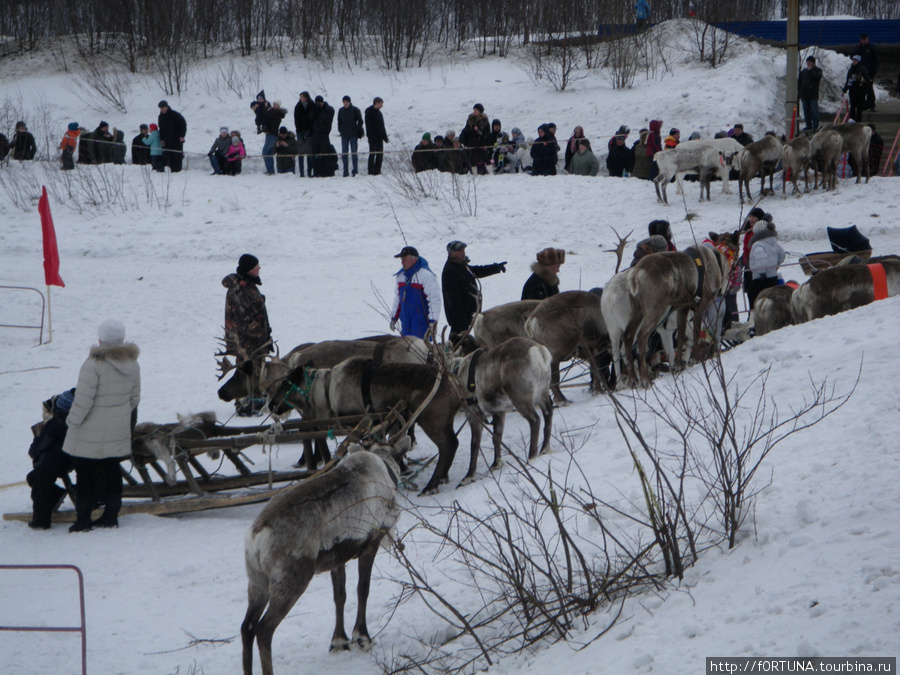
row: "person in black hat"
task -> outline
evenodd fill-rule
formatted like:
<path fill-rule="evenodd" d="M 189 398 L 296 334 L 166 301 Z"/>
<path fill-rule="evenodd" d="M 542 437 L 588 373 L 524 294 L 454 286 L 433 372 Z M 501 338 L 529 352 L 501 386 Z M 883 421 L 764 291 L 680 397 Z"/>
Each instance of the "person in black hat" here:
<path fill-rule="evenodd" d="M 180 172 L 182 168 L 183 152 L 183 147 L 186 134 L 186 122 L 184 117 L 178 112 L 170 108 L 166 100 L 161 100 L 158 105 L 160 112 L 158 118 L 159 135 L 163 152 L 163 165 L 169 167 L 172 172 Z"/>
<path fill-rule="evenodd" d="M 235 272 L 222 279 L 222 284 L 227 290 L 225 308 L 225 354 L 236 356 L 236 365 L 240 366 L 245 360 L 252 360 L 256 364 L 261 364 L 267 354 L 273 351 L 270 325 L 264 297 L 257 288 L 261 285 L 259 259 L 252 254 L 242 254 Z M 251 397 L 235 402 L 239 416 L 251 415 L 261 410 L 265 400 L 259 401 L 258 380 L 254 378 L 254 390 Z"/>
<path fill-rule="evenodd" d="M 431 270 L 426 259 L 419 256 L 418 250 L 411 246 L 405 246 L 394 257 L 400 259 L 402 268 L 395 275 L 396 288 L 391 311 L 391 329 L 396 330 L 399 324 L 401 335 L 424 338 L 429 331 L 433 332 L 441 313 L 441 294 L 437 277 Z"/>
<path fill-rule="evenodd" d="M 33 516 L 28 526 L 34 529 L 50 529 L 53 510 L 59 505 L 66 495 L 66 489 L 56 484 L 56 478 L 66 476 L 72 469 L 71 457 L 62 450 L 67 431 L 66 420 L 74 400 L 76 389 L 72 388 L 57 395 L 45 402 L 44 407 L 52 412 L 52 416 L 44 422 L 39 433 L 32 443 L 28 451 L 34 469 L 26 476 L 26 481 L 31 488 L 31 496 L 33 503 Z"/>
<path fill-rule="evenodd" d="M 466 252 L 466 244 L 458 239 L 447 244 L 448 257 L 442 272 L 441 281 L 445 314 L 450 328 L 450 339 L 455 345 L 468 331 L 475 315 L 481 308 L 482 294 L 477 280 L 506 271 L 506 261 L 487 265 L 470 265 Z"/>
<path fill-rule="evenodd" d="M 860 54 L 854 54 L 851 58 L 851 65 L 848 71 L 842 92 L 848 94 L 850 119 L 857 122 L 862 122 L 862 113 L 866 108 L 868 92 L 871 85 L 871 77 L 869 72 L 862 64 Z"/>

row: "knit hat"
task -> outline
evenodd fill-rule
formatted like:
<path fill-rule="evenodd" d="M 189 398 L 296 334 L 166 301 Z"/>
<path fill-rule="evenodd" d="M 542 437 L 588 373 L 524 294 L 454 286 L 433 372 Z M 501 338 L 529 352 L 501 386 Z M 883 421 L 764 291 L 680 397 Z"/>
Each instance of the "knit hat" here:
<path fill-rule="evenodd" d="M 448 243 L 446 247 L 448 252 L 459 251 L 464 249 L 468 246 L 466 243 L 458 240 L 455 240 Z"/>
<path fill-rule="evenodd" d="M 149 129 L 152 133 L 152 131 L 157 131 L 158 129 L 158 125 L 154 123 L 152 123 L 149 125 Z"/>
<path fill-rule="evenodd" d="M 627 135 L 631 132 L 630 131 L 629 127 L 625 125 L 621 125 L 618 130 L 616 134 L 617 135 L 621 136 L 622 135 Z"/>
<path fill-rule="evenodd" d="M 257 100 L 261 98 L 264 100 L 266 99 L 264 90 L 262 90 L 257 94 L 256 98 Z"/>
<path fill-rule="evenodd" d="M 69 131 L 74 131 L 78 130 L 79 126 L 78 122 L 70 122 L 67 127 Z"/>
<path fill-rule="evenodd" d="M 324 99 L 323 96 L 319 95 L 318 94 L 315 98 L 315 102 L 318 103 L 324 103 Z"/>
<path fill-rule="evenodd" d="M 283 126 L 282 125 L 279 129 L 279 134 L 287 135 L 288 131 L 287 127 Z"/>
<path fill-rule="evenodd" d="M 54 404 L 54 413 L 68 413 L 72 406 L 75 395 L 75 388 L 66 390 L 55 397 Z"/>
<path fill-rule="evenodd" d="M 345 95 L 342 97 L 342 101 L 351 102 L 352 102 L 350 97 L 349 95 Z"/>
<path fill-rule="evenodd" d="M 748 215 L 748 218 L 752 216 L 760 220 L 764 219 L 765 213 L 762 208 L 756 207 L 751 210 Z"/>
<path fill-rule="evenodd" d="M 480 113 L 484 113 L 484 107 L 481 103 L 476 103 L 473 107 L 473 109 L 477 109 Z"/>
<path fill-rule="evenodd" d="M 235 145 L 240 145 L 241 141 L 240 137 L 236 136 L 232 136 L 231 139 L 231 144 L 237 146 Z"/>
<path fill-rule="evenodd" d="M 431 141 L 431 136 L 430 132 L 425 132 L 422 137 L 422 140 Z"/>
<path fill-rule="evenodd" d="M 98 126 L 98 128 L 102 128 L 110 126 L 109 125 L 107 122 L 103 121 L 101 121 Z"/>
<path fill-rule="evenodd" d="M 144 123 L 143 123 L 139 125 L 139 129 L 148 129 L 148 125 Z"/>
<path fill-rule="evenodd" d="M 119 345 L 124 343 L 126 331 L 123 323 L 117 320 L 110 319 L 103 322 L 98 329 L 98 337 L 100 342 Z"/>
<path fill-rule="evenodd" d="M 219 133 L 229 133 L 229 128 L 225 126 L 221 126 L 223 127 L 220 127 Z"/>
<path fill-rule="evenodd" d="M 546 267 L 563 264 L 565 260 L 565 249 L 546 248 L 536 254 L 536 258 L 537 262 Z"/>
<path fill-rule="evenodd" d="M 516 127 L 514 127 L 511 129 L 511 133 L 515 136 L 516 135 L 521 135 L 522 132 L 521 132 L 520 128 Z"/>
<path fill-rule="evenodd" d="M 158 104 L 158 108 L 168 107 L 168 104 L 166 100 L 161 100 Z"/>
<path fill-rule="evenodd" d="M 245 275 L 256 267 L 259 263 L 259 259 L 251 254 L 242 254 L 239 259 L 239 263 L 236 270 L 238 274 Z"/>
<path fill-rule="evenodd" d="M 689 137 L 689 140 L 696 140 L 701 138 L 701 135 L 699 131 L 693 131 Z"/>
<path fill-rule="evenodd" d="M 861 56 L 858 54 L 854 54 L 851 58 L 852 61 L 861 61 Z"/>

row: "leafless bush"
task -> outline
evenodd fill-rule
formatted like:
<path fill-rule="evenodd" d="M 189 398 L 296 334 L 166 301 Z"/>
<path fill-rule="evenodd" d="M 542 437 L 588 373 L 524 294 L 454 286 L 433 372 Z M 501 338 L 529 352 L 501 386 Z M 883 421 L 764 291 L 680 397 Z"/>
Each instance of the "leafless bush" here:
<path fill-rule="evenodd" d="M 551 84 L 556 91 L 563 91 L 573 83 L 589 76 L 590 72 L 587 65 L 584 53 L 568 43 L 558 44 L 533 43 L 527 47 L 525 59 L 529 73 L 535 83 L 545 80 Z"/>
<path fill-rule="evenodd" d="M 387 185 L 391 192 L 408 202 L 416 205 L 426 201 L 437 200 L 447 205 L 452 211 L 473 217 L 477 215 L 478 201 L 478 186 L 481 176 L 470 172 L 465 174 L 446 173 L 435 170 L 415 172 L 408 158 L 409 154 L 402 152 L 388 154 L 385 158 L 385 175 Z"/>
<path fill-rule="evenodd" d="M 399 604 L 418 598 L 448 625 L 436 635 L 418 635 L 422 652 L 396 657 L 387 669 L 392 673 L 466 673 L 484 669 L 503 657 L 570 637 L 573 631 L 584 630 L 595 621 L 599 609 L 609 613 L 596 639 L 610 629 L 618 619 L 622 601 L 629 595 L 652 586 L 658 582 L 647 566 L 654 564 L 650 554 L 654 545 L 622 539 L 608 528 L 590 491 L 576 489 L 565 481 L 580 472 L 570 453 L 571 466 L 561 479 L 535 465 L 526 467 L 518 457 L 526 455 L 523 448 L 509 460 L 519 488 L 491 485 L 492 509 L 488 514 L 474 512 L 458 502 L 435 510 L 419 508 L 418 522 L 398 538 L 394 553 L 409 577 L 400 582 Z M 440 570 L 450 567 L 465 574 L 466 598 L 450 597 L 441 591 Z M 424 545 L 436 550 L 427 568 L 414 562 L 422 557 Z"/>
<path fill-rule="evenodd" d="M 133 100 L 131 77 L 126 73 L 120 72 L 116 66 L 111 64 L 101 64 L 99 57 L 89 57 L 80 60 L 73 73 L 73 80 L 67 80 L 65 87 L 76 96 L 87 106 L 100 112 L 108 111 L 109 106 L 122 113 L 127 113 L 128 107 Z"/>
<path fill-rule="evenodd" d="M 226 65 L 219 65 L 216 70 L 211 72 L 204 70 L 198 71 L 197 82 L 203 87 L 208 95 L 215 96 L 220 100 L 224 100 L 223 92 L 228 91 L 232 92 L 240 98 L 251 97 L 262 88 L 261 81 L 261 61 L 255 56 L 239 59 L 229 59 Z"/>
<path fill-rule="evenodd" d="M 606 43 L 606 57 L 603 73 L 606 79 L 614 89 L 627 89 L 632 87 L 639 67 L 640 52 L 638 48 L 638 42 L 639 36 L 625 36 L 611 40 Z"/>
<path fill-rule="evenodd" d="M 692 42 L 697 55 L 700 61 L 707 63 L 714 68 L 727 60 L 732 42 L 732 34 L 727 31 L 717 27 L 717 23 L 729 20 L 736 16 L 735 12 L 740 11 L 731 0 L 697 0 L 696 17 L 690 20 Z"/>

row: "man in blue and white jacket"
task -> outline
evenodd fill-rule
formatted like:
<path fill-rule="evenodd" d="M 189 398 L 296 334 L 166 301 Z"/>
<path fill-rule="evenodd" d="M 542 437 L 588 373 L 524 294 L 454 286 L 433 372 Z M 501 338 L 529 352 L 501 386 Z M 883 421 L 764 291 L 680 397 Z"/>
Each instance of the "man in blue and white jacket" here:
<path fill-rule="evenodd" d="M 394 258 L 400 258 L 402 269 L 396 273 L 395 278 L 397 285 L 391 312 L 391 329 L 395 329 L 399 321 L 401 335 L 424 338 L 430 327 L 439 320 L 441 309 L 441 291 L 436 275 L 431 271 L 426 260 L 420 257 L 417 249 L 411 246 L 405 246 Z"/>

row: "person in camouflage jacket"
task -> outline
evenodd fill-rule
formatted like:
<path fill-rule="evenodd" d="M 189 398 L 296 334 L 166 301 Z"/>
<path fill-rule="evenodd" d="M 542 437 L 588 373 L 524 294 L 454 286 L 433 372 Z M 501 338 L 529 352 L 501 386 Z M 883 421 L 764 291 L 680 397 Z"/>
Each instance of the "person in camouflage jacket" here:
<path fill-rule="evenodd" d="M 236 272 L 228 275 L 222 280 L 222 284 L 227 290 L 225 308 L 225 333 L 226 353 L 236 356 L 238 365 L 248 358 L 261 359 L 272 350 L 271 331 L 264 298 L 257 287 L 262 284 L 259 275 L 260 268 L 258 258 L 249 254 L 245 254 L 240 257 Z"/>

